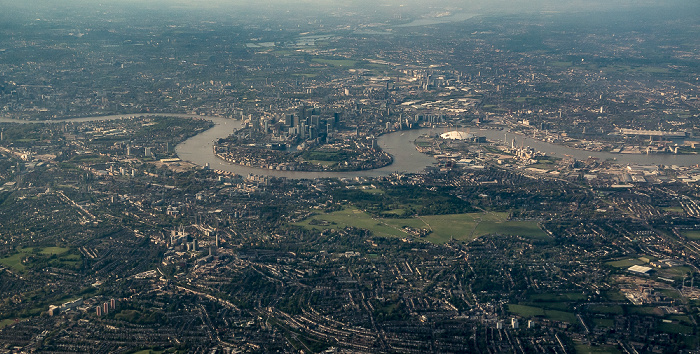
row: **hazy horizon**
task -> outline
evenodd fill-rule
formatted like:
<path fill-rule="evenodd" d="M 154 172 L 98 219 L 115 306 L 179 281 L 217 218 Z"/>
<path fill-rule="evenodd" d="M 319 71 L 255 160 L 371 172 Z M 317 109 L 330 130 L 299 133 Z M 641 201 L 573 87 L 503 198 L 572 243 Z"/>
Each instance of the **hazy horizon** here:
<path fill-rule="evenodd" d="M 340 11 L 352 11 L 358 14 L 397 13 L 414 16 L 428 16 L 439 15 L 445 12 L 456 13 L 466 12 L 488 15 L 527 13 L 588 12 L 636 10 L 647 8 L 661 8 L 671 10 L 680 10 L 700 7 L 696 1 L 678 0 L 661 3 L 651 0 L 613 0 L 609 1 L 599 0 L 588 1 L 574 0 L 531 0 L 449 0 L 436 3 L 427 3 L 416 0 L 353 0 L 340 3 L 333 0 L 264 0 L 253 3 L 245 1 L 229 0 L 153 0 L 149 1 L 123 0 L 104 2 L 98 2 L 83 0 L 66 0 L 59 3 L 36 0 L 25 1 L 20 3 L 6 0 L 0 0 L 0 4 L 7 15 L 12 14 L 28 15 L 32 13 L 45 16 L 63 16 L 73 13 L 101 11 L 127 11 L 133 9 L 141 9 L 151 11 L 183 11 L 190 13 L 213 11 L 219 15 L 234 15 L 241 11 L 271 15 L 298 12 L 311 14 L 316 13 L 328 13 Z"/>

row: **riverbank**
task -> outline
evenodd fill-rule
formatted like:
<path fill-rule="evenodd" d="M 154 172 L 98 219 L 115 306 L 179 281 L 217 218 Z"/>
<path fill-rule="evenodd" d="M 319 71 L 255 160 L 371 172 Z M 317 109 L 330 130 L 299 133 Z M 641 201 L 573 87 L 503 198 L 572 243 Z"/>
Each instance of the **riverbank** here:
<path fill-rule="evenodd" d="M 313 172 L 272 170 L 231 164 L 222 160 L 214 154 L 214 145 L 217 140 L 228 136 L 243 126 L 241 121 L 227 118 L 186 114 L 142 114 L 120 115 L 78 118 L 46 122 L 14 120 L 0 117 L 0 123 L 49 123 L 95 121 L 126 118 L 167 116 L 209 120 L 215 123 L 213 127 L 178 144 L 174 150 L 182 160 L 201 166 L 209 166 L 210 168 L 240 175 L 264 175 L 297 179 L 374 177 L 385 176 L 396 172 L 403 173 L 419 173 L 436 162 L 435 158 L 418 152 L 413 143 L 416 138 L 427 133 L 436 134 L 441 130 L 430 128 L 400 131 L 382 135 L 377 140 L 377 145 L 393 158 L 393 163 L 387 166 L 372 170 L 345 172 Z M 485 137 L 490 140 L 516 139 L 518 145 L 524 145 L 545 153 L 550 156 L 583 159 L 593 157 L 605 160 L 614 160 L 616 164 L 628 165 L 662 165 L 695 166 L 700 163 L 697 155 L 638 155 L 585 151 L 536 140 L 522 135 L 501 130 L 483 129 L 470 129 L 470 133 Z M 456 129 L 461 132 L 468 129 Z"/>

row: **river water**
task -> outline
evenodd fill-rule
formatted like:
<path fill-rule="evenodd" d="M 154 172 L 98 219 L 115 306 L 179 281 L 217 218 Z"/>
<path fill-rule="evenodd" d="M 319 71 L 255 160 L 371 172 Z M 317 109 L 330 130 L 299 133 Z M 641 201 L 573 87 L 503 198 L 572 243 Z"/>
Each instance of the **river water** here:
<path fill-rule="evenodd" d="M 315 172 L 271 170 L 231 164 L 220 159 L 213 154 L 214 143 L 217 139 L 226 137 L 241 127 L 241 121 L 212 117 L 207 117 L 216 124 L 213 128 L 189 139 L 180 144 L 175 149 L 180 159 L 204 166 L 209 163 L 210 168 L 244 175 L 252 174 L 291 178 L 295 179 L 310 178 L 326 178 L 330 177 L 345 178 L 351 178 L 360 176 L 371 177 L 388 175 L 394 172 L 419 172 L 436 161 L 432 157 L 418 152 L 413 146 L 413 142 L 418 135 L 415 131 L 398 132 L 381 136 L 378 140 L 378 145 L 393 157 L 394 161 L 391 165 L 378 169 L 362 171 L 342 172 Z"/>
<path fill-rule="evenodd" d="M 409 23 L 393 26 L 397 28 L 410 27 L 425 26 L 438 24 L 442 24 L 454 22 L 460 22 L 468 20 L 479 15 L 471 13 L 457 13 L 446 16 L 440 17 L 433 17 L 417 19 Z"/>
<path fill-rule="evenodd" d="M 550 156 L 562 158 L 566 157 L 567 155 L 580 160 L 592 157 L 598 158 L 603 160 L 610 159 L 615 160 L 616 163 L 624 165 L 664 165 L 693 166 L 700 163 L 700 155 L 652 154 L 625 154 L 605 152 L 596 152 L 572 148 L 545 142 L 521 135 L 515 133 L 507 132 L 507 138 L 509 142 L 515 137 L 517 146 L 524 145 L 545 153 Z M 478 136 L 484 136 L 490 140 L 496 140 L 503 141 L 504 137 L 505 131 L 488 129 L 473 129 L 469 132 Z"/>
<path fill-rule="evenodd" d="M 378 145 L 392 156 L 394 161 L 391 165 L 374 170 L 345 172 L 312 172 L 271 170 L 231 164 L 216 157 L 213 152 L 214 141 L 229 135 L 243 125 L 241 121 L 218 117 L 183 114 L 127 114 L 107 116 L 78 118 L 48 121 L 26 121 L 9 119 L 0 117 L 0 123 L 48 123 L 96 121 L 145 116 L 167 116 L 210 120 L 215 124 L 212 128 L 188 139 L 176 147 L 176 152 L 181 159 L 202 166 L 208 165 L 213 169 L 244 175 L 253 174 L 299 179 L 304 178 L 325 178 L 332 177 L 343 178 L 384 176 L 396 172 L 414 173 L 423 171 L 426 167 L 432 165 L 436 160 L 430 156 L 418 152 L 413 143 L 416 138 L 425 134 L 443 133 L 445 128 L 437 129 L 427 128 L 395 132 L 378 137 Z M 640 164 L 694 166 L 700 164 L 700 156 L 694 155 L 654 154 L 650 155 L 638 154 L 619 154 L 604 152 L 595 152 L 576 149 L 540 141 L 518 134 L 507 132 L 508 140 L 515 138 L 518 145 L 522 144 L 531 147 L 548 155 L 562 158 L 567 155 L 577 159 L 585 159 L 590 156 L 602 159 L 615 159 L 618 164 Z M 469 132 L 478 136 L 484 136 L 490 140 L 503 140 L 505 132 L 501 130 L 483 129 L 471 129 Z"/>

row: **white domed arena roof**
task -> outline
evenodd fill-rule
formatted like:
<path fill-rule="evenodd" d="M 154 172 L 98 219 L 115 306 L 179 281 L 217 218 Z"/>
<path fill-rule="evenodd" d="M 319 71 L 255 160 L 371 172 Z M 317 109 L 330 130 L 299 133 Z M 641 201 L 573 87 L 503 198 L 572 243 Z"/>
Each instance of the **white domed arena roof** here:
<path fill-rule="evenodd" d="M 466 132 L 456 131 L 451 131 L 449 132 L 444 133 L 439 136 L 443 139 L 458 140 L 464 140 L 468 139 L 472 137 L 472 134 Z"/>

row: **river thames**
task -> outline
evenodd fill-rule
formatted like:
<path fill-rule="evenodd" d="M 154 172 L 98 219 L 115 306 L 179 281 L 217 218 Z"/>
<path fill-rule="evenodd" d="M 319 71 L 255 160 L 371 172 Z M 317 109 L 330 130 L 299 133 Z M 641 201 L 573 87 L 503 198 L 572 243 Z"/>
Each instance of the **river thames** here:
<path fill-rule="evenodd" d="M 23 121 L 0 117 L 0 123 L 49 123 L 97 121 L 146 116 L 153 117 L 163 116 L 210 120 L 214 123 L 213 127 L 180 143 L 176 148 L 177 155 L 184 161 L 203 166 L 208 164 L 210 168 L 242 175 L 255 174 L 297 179 L 308 178 L 334 178 L 374 177 L 388 175 L 395 172 L 410 173 L 418 173 L 437 161 L 432 157 L 418 152 L 414 145 L 415 139 L 424 134 L 443 133 L 445 128 L 434 129 L 428 128 L 400 131 L 383 135 L 378 138 L 378 145 L 393 157 L 393 164 L 382 168 L 362 171 L 336 172 L 320 172 L 286 171 L 256 168 L 228 163 L 215 156 L 213 150 L 214 144 L 218 139 L 227 137 L 242 126 L 242 121 L 219 117 L 184 114 L 160 114 L 132 114 L 77 118 L 47 121 Z M 694 166 L 700 163 L 700 155 L 651 154 L 622 154 L 581 150 L 537 140 L 507 131 L 508 139 L 515 138 L 518 143 L 555 157 L 570 156 L 577 159 L 585 159 L 592 156 L 601 159 L 614 159 L 616 163 L 624 165 L 630 164 Z M 503 140 L 505 131 L 490 129 L 470 129 L 469 132 L 478 136 L 483 136 L 492 141 Z"/>

